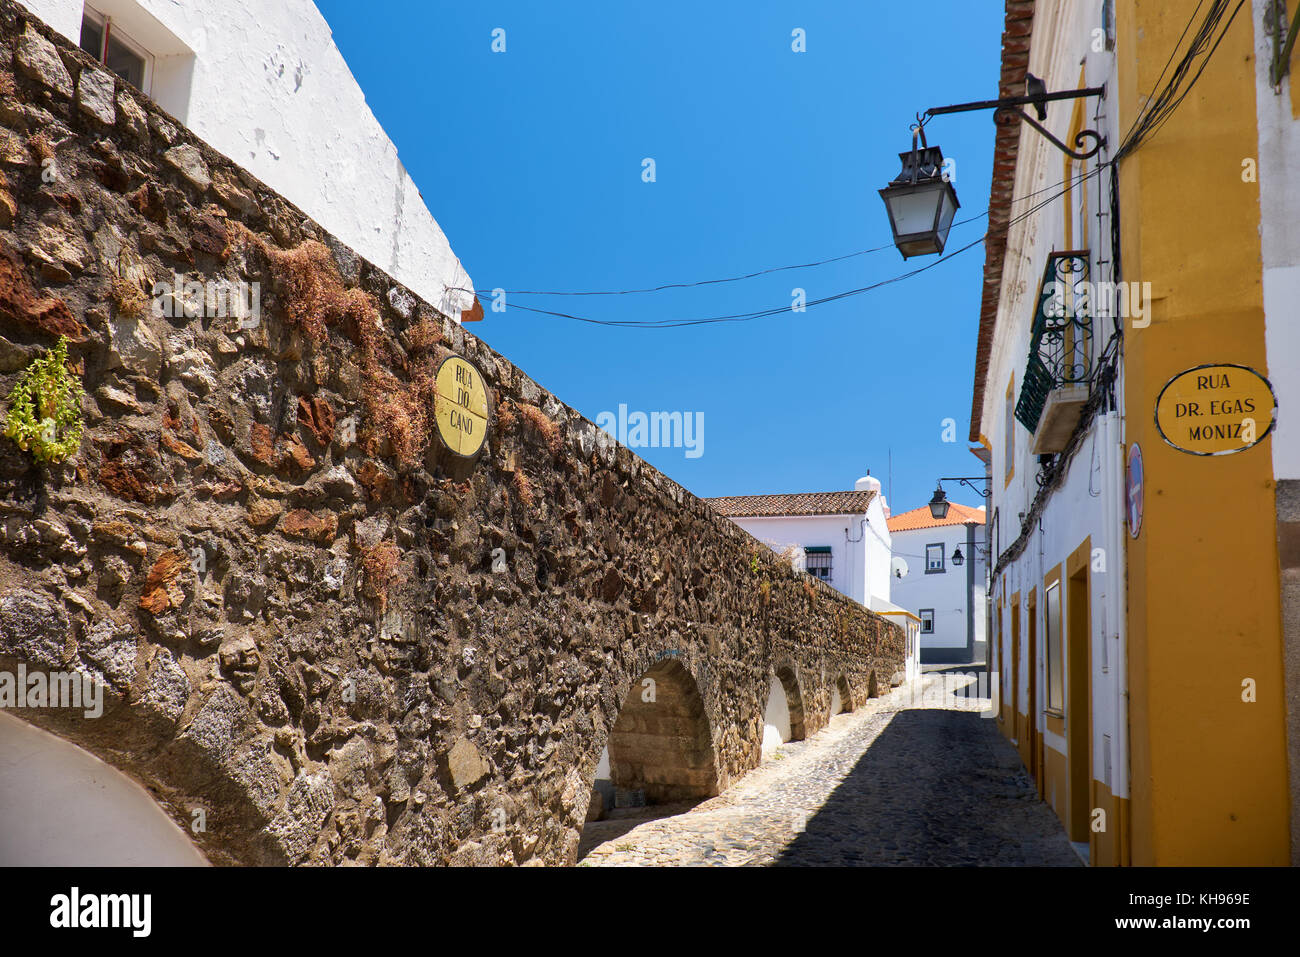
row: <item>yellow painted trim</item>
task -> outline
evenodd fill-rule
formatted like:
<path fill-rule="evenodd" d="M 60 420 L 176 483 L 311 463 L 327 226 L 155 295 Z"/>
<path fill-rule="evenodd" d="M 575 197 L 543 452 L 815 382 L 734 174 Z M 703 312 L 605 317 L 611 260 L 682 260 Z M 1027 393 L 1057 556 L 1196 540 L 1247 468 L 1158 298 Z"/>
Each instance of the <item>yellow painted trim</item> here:
<path fill-rule="evenodd" d="M 1090 571 L 1091 539 L 1089 535 L 1066 560 L 1065 629 L 1064 681 L 1066 693 L 1066 722 L 1068 758 L 1067 775 L 1069 784 L 1070 834 L 1072 840 L 1091 840 L 1087 817 L 1090 806 L 1093 759 L 1092 664 L 1092 620 L 1091 613 L 1092 585 Z M 1082 602 L 1077 607 L 1078 589 L 1082 588 Z"/>
<path fill-rule="evenodd" d="M 905 610 L 894 611 L 879 611 L 874 613 L 883 617 L 902 615 L 919 623 L 922 620 L 916 615 Z"/>
<path fill-rule="evenodd" d="M 1291 68 L 1289 73 L 1290 85 L 1290 95 L 1294 120 L 1300 120 L 1300 63 L 1296 63 L 1297 57 L 1296 50 L 1293 50 Z M 1299 42 L 1296 49 L 1300 49 Z M 1292 15 L 1295 12 L 1293 8 Z"/>
<path fill-rule="evenodd" d="M 1037 720 L 1042 713 L 1042 700 L 1038 684 L 1039 632 L 1037 625 L 1037 586 L 1031 588 L 1026 598 L 1026 630 L 1028 651 L 1027 658 L 1028 670 L 1026 687 L 1029 716 L 1029 726 L 1028 741 L 1029 759 L 1026 766 L 1035 783 L 1038 794 L 1042 796 L 1043 773 L 1042 762 L 1043 737 Z"/>
<path fill-rule="evenodd" d="M 1088 568 L 1091 563 L 1091 541 L 1089 535 L 1068 557 L 1066 563 L 1066 577 L 1073 577 L 1082 569 Z"/>

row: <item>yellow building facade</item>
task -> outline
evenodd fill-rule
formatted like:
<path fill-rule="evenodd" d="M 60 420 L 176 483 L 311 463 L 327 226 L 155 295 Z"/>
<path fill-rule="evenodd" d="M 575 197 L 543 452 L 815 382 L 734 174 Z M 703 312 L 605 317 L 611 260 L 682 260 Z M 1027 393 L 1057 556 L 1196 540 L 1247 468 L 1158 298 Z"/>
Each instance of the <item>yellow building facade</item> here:
<path fill-rule="evenodd" d="M 1104 88 L 1104 93 L 1051 103 L 1044 127 L 1079 152 L 1081 131 L 1094 129 L 1106 145 L 1087 159 L 1066 156 L 1026 122 L 998 134 L 971 433 L 992 454 L 990 671 L 999 679 L 999 721 L 1082 855 L 1094 865 L 1273 865 L 1295 863 L 1297 635 L 1283 600 L 1293 523 L 1287 510 L 1298 443 L 1277 413 L 1300 374 L 1300 354 L 1286 329 L 1300 320 L 1300 306 L 1286 294 L 1300 259 L 1284 223 L 1287 200 L 1270 201 L 1296 170 L 1294 78 L 1272 85 L 1272 2 L 1014 1 L 1008 2 L 1001 96 L 1018 95 L 1030 73 L 1054 90 Z"/>

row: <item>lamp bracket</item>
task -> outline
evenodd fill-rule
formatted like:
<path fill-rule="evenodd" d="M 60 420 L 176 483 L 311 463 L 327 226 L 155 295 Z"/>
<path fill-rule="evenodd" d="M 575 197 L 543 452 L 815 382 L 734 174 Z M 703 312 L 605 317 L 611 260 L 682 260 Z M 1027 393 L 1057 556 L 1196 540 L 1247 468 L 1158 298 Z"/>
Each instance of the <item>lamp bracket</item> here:
<path fill-rule="evenodd" d="M 1075 159 L 1084 160 L 1096 155 L 1106 144 L 1106 138 L 1092 129 L 1082 130 L 1074 137 L 1074 150 L 1057 138 L 1037 121 L 1022 110 L 1022 106 L 1035 105 L 1039 120 L 1046 118 L 1046 102 L 1075 99 L 1093 96 L 1105 97 L 1105 85 L 1074 90 L 1035 93 L 1028 95 L 958 104 L 928 109 L 924 114 L 925 120 L 938 115 L 989 109 L 993 110 L 995 123 L 1009 116 L 1017 116 L 1031 125 L 1060 150 Z M 1091 149 L 1083 149 L 1091 142 Z"/>
<path fill-rule="evenodd" d="M 983 476 L 977 476 L 975 477 L 943 477 L 938 480 L 940 488 L 943 481 L 957 482 L 961 485 L 969 488 L 985 499 L 989 498 L 992 490 L 986 487 L 982 488 L 972 483 L 977 482 L 985 482 L 988 480 Z"/>
<path fill-rule="evenodd" d="M 1091 129 L 1082 130 L 1075 136 L 1074 145 L 1077 149 L 1071 149 L 1039 123 L 1019 108 L 1007 106 L 998 108 L 993 115 L 996 123 L 1001 116 L 1016 115 L 1039 131 L 1043 136 L 1064 153 L 1077 160 L 1085 160 L 1097 154 L 1106 144 L 1106 138 Z M 1091 148 L 1084 151 L 1083 147 L 1092 142 Z"/>

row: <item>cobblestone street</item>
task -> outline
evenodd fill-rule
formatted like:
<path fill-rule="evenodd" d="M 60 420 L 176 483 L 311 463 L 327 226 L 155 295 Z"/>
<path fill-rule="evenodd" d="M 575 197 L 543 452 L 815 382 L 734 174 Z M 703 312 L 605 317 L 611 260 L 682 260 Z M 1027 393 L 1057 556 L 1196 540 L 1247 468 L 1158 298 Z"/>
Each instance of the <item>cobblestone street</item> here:
<path fill-rule="evenodd" d="M 938 673 L 927 673 L 920 678 L 921 689 L 898 688 L 851 713 L 836 716 L 829 727 L 805 741 L 789 743 L 723 794 L 694 806 L 647 808 L 639 816 L 588 824 L 580 851 L 580 866 L 629 865 L 728 865 L 1077 866 L 1081 864 L 1054 813 L 1039 800 L 1011 745 L 1000 735 L 994 722 L 977 714 L 988 699 L 959 697 Z"/>

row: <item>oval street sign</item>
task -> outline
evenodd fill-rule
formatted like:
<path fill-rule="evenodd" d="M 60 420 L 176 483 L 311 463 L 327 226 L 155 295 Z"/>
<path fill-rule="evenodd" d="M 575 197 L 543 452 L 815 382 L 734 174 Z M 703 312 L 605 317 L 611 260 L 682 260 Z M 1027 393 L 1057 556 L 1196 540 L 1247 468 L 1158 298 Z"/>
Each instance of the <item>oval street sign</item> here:
<path fill-rule="evenodd" d="M 1261 441 L 1274 427 L 1276 419 L 1276 399 L 1269 381 L 1249 367 L 1233 364 L 1207 364 L 1190 369 L 1173 377 L 1160 392 L 1155 405 L 1155 421 L 1162 438 L 1175 448 L 1191 454 L 1209 456 L 1232 454 L 1249 448 Z"/>
<path fill-rule="evenodd" d="M 487 393 L 482 377 L 477 368 L 463 358 L 453 355 L 445 358 L 436 372 L 435 416 L 439 434 L 447 448 L 457 455 L 468 457 L 477 454 L 485 442 L 488 422 Z"/>
<path fill-rule="evenodd" d="M 1137 539 L 1141 528 L 1144 506 L 1144 468 L 1140 446 L 1135 441 L 1129 447 L 1126 487 L 1126 492 L 1128 523 L 1131 537 Z"/>

